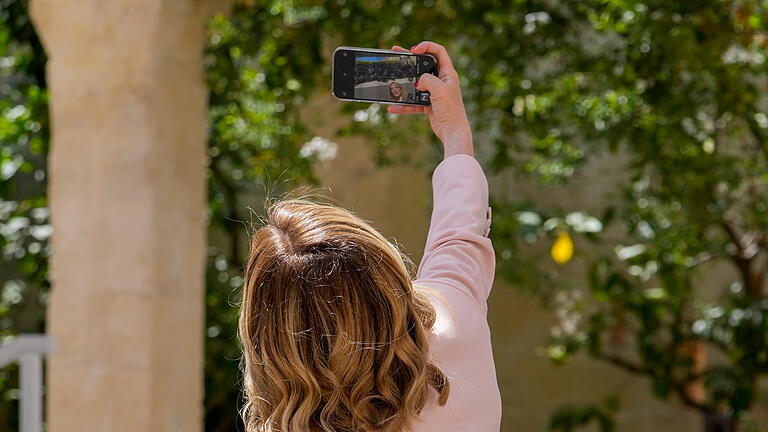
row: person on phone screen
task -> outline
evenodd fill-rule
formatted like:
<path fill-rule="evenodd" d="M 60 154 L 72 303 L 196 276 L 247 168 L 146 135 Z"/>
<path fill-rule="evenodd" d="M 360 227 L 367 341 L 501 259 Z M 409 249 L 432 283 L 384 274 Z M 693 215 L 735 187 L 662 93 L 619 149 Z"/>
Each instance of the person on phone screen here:
<path fill-rule="evenodd" d="M 407 93 L 404 88 L 403 85 L 395 81 L 389 82 L 389 88 L 390 94 L 392 98 L 392 101 L 399 102 L 406 101 Z"/>
<path fill-rule="evenodd" d="M 341 431 L 426 432 L 499 432 L 501 416 L 501 400 L 496 378 L 487 314 L 487 301 L 494 281 L 495 255 L 489 235 L 490 221 L 487 179 L 473 152 L 473 137 L 462 100 L 459 79 L 446 50 L 433 42 L 421 42 L 409 51 L 415 54 L 431 54 L 438 60 L 439 76 L 425 74 L 419 77 L 417 89 L 431 93 L 431 106 L 389 105 L 390 114 L 425 114 L 444 149 L 444 158 L 432 174 L 433 206 L 430 226 L 423 257 L 412 281 L 412 267 L 406 256 L 364 220 L 344 208 L 305 199 L 284 199 L 269 203 L 264 226 L 254 232 L 245 271 L 239 323 L 246 402 L 242 412 L 247 432 L 276 431 L 290 432 Z"/>

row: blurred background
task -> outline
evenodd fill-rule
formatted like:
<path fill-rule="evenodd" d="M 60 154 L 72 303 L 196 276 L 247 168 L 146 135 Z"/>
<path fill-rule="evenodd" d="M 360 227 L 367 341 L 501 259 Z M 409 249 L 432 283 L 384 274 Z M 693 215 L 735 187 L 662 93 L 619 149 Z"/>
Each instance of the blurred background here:
<path fill-rule="evenodd" d="M 200 376 L 186 376 L 186 381 L 204 380 L 203 412 L 192 415 L 198 431 L 243 431 L 237 412 L 242 402 L 238 372 L 237 305 L 251 222 L 257 223 L 264 198 L 309 185 L 369 220 L 418 264 L 429 224 L 431 171 L 442 156 L 424 118 L 389 115 L 383 105 L 339 102 L 330 96 L 330 55 L 338 45 L 384 48 L 432 39 L 446 46 L 461 77 L 464 97 L 475 132 L 476 153 L 490 178 L 497 274 L 489 312 L 503 406 L 502 431 L 768 431 L 768 112 L 766 93 L 768 3 L 761 0 L 510 0 L 378 1 L 328 0 L 135 2 L 51 1 L 0 0 L 0 336 L 7 342 L 20 333 L 52 333 L 47 320 L 51 291 L 52 228 L 49 207 L 49 155 L 72 122 L 95 128 L 105 120 L 90 106 L 59 103 L 56 95 L 88 94 L 64 66 L 71 59 L 85 69 L 97 58 L 118 76 L 134 70 L 92 32 L 121 27 L 120 15 L 144 17 L 156 31 L 146 38 L 171 47 L 152 59 L 158 67 L 140 70 L 144 81 L 163 73 L 163 62 L 189 53 L 197 61 L 184 65 L 204 88 L 206 182 L 204 311 L 198 317 L 205 362 Z M 131 92 L 133 100 L 163 98 L 162 125 L 187 128 L 186 102 L 174 98 L 186 89 L 169 85 Z M 19 373 L 15 365 L 0 369 L 0 431 L 18 430 Z M 85 142 L 67 163 L 85 167 L 107 154 Z M 177 172 L 175 159 L 138 160 L 152 170 Z M 126 28 L 113 40 L 122 43 L 143 33 Z M 75 34 L 82 27 L 91 31 L 81 38 L 63 36 L 44 26 Z M 99 209 L 82 207 L 67 212 L 95 218 Z M 68 121 L 50 121 L 57 106 L 69 113 Z M 54 392 L 77 394 L 79 385 L 53 387 Z M 161 341 L 174 339 L 172 331 L 160 330 Z M 111 410 L 112 421 L 133 414 Z M 154 394 L 172 396 L 174 392 L 156 388 Z M 160 83 L 185 79 L 181 72 Z M 65 352 L 67 339 L 56 341 Z"/>

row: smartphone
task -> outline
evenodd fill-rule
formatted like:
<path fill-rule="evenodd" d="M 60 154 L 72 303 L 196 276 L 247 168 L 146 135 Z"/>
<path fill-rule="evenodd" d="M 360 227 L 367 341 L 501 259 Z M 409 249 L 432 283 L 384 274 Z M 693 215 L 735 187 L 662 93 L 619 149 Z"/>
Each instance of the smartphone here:
<path fill-rule="evenodd" d="M 333 53 L 332 91 L 334 96 L 340 100 L 371 102 L 390 104 L 430 105 L 430 96 L 428 92 L 420 91 L 414 86 L 423 73 L 437 74 L 437 62 L 433 56 L 386 50 L 349 47 L 339 47 Z"/>

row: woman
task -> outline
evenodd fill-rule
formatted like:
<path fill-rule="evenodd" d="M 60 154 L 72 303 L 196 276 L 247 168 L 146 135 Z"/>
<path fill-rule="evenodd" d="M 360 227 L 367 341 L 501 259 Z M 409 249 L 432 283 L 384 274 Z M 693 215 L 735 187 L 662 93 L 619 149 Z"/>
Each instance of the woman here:
<path fill-rule="evenodd" d="M 406 100 L 407 93 L 402 85 L 395 81 L 389 82 L 389 88 L 390 94 L 392 98 L 392 101 L 399 102 L 407 101 Z"/>
<path fill-rule="evenodd" d="M 269 205 L 267 224 L 254 234 L 246 270 L 239 333 L 243 346 L 243 369 L 247 402 L 243 412 L 247 432 L 268 431 L 301 432 L 413 431 L 418 432 L 499 432 L 501 407 L 487 322 L 487 300 L 493 283 L 495 260 L 489 232 L 488 182 L 473 155 L 472 133 L 463 106 L 458 77 L 444 48 L 431 42 L 423 42 L 410 49 L 415 54 L 433 54 L 439 62 L 439 76 L 421 75 L 417 88 L 431 93 L 432 106 L 389 106 L 389 113 L 425 113 L 444 148 L 444 159 L 433 172 L 433 212 L 424 255 L 412 282 L 407 258 L 370 225 L 343 208 L 300 200 L 285 200 Z"/>

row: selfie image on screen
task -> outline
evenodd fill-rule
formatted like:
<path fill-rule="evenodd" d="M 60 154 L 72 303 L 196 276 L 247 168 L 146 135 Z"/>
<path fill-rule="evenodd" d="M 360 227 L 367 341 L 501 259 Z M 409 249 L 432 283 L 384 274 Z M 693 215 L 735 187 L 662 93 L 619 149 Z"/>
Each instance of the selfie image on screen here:
<path fill-rule="evenodd" d="M 355 76 L 354 97 L 360 99 L 375 100 L 391 102 L 415 102 L 418 93 L 413 85 L 418 77 L 417 56 L 392 55 L 384 55 L 372 56 L 368 54 L 358 54 L 355 60 Z"/>

